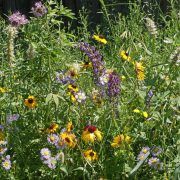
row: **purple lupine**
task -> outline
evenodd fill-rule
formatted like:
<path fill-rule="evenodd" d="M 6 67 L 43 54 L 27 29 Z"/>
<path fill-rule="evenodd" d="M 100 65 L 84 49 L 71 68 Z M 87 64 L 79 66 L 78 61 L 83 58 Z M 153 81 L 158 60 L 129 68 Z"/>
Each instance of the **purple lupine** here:
<path fill-rule="evenodd" d="M 99 77 L 104 74 L 105 70 L 105 64 L 104 66 L 103 56 L 99 53 L 100 52 L 96 50 L 94 46 L 90 46 L 89 44 L 82 42 L 80 44 L 80 50 L 86 54 L 91 62 L 93 67 L 93 71 L 95 83 L 100 86 Z"/>
<path fill-rule="evenodd" d="M 147 92 L 146 101 L 146 105 L 149 106 L 150 106 L 151 99 L 153 96 L 154 95 L 152 90 L 149 90 L 148 94 Z"/>
<path fill-rule="evenodd" d="M 37 2 L 36 2 L 32 8 L 31 7 L 32 13 L 35 15 L 33 16 L 40 17 L 41 17 L 45 15 L 46 13 L 47 15 L 47 8 L 43 5 L 41 1 Z"/>
<path fill-rule="evenodd" d="M 18 114 L 11 114 L 13 115 L 8 115 L 6 118 L 6 122 L 9 124 L 13 122 L 13 121 L 17 121 L 19 119 L 20 115 Z"/>
<path fill-rule="evenodd" d="M 115 97 L 117 97 L 120 93 L 120 80 L 119 75 L 115 72 L 114 71 L 109 74 L 108 87 L 108 95 L 110 98 Z"/>
<path fill-rule="evenodd" d="M 153 156 L 159 156 L 161 154 L 162 150 L 162 148 L 156 146 L 152 148 L 151 153 Z"/>
<path fill-rule="evenodd" d="M 12 15 L 8 17 L 9 20 L 11 25 L 15 27 L 19 27 L 20 26 L 28 23 L 28 19 L 24 16 L 26 15 L 21 14 L 19 11 L 12 14 Z"/>

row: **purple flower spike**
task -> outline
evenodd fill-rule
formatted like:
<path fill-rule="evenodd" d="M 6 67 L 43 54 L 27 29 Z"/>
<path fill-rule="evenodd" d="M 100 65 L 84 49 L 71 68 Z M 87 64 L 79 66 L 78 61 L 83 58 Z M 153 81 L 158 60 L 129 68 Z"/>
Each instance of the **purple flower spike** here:
<path fill-rule="evenodd" d="M 22 25 L 29 23 L 28 22 L 27 17 L 26 19 L 25 15 L 22 15 L 19 11 L 15 13 L 14 13 L 10 16 L 8 18 L 9 20 L 11 25 L 17 27 L 21 26 Z"/>
<path fill-rule="evenodd" d="M 120 80 L 119 76 L 116 72 L 112 72 L 109 74 L 108 87 L 108 95 L 110 98 L 115 97 L 117 97 L 120 93 Z"/>
<path fill-rule="evenodd" d="M 47 14 L 47 10 L 46 7 L 41 3 L 43 2 L 36 2 L 32 8 L 31 7 L 32 13 L 35 14 L 33 15 L 37 17 L 41 17 L 46 14 Z"/>

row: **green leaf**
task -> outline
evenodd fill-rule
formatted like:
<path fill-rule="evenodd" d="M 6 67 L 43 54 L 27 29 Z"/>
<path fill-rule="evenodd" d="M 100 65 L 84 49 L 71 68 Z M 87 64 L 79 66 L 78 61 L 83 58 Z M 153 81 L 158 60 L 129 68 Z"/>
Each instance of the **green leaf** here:
<path fill-rule="evenodd" d="M 68 172 L 65 166 L 61 166 L 63 167 L 60 167 L 61 172 L 62 170 L 67 176 L 68 174 Z"/>
<path fill-rule="evenodd" d="M 54 94 L 53 95 L 53 99 L 56 105 L 57 108 L 59 105 L 59 99 L 58 95 Z"/>
<path fill-rule="evenodd" d="M 48 103 L 48 102 L 52 100 L 52 98 L 53 94 L 51 93 L 47 95 L 46 100 L 45 101 L 47 105 Z"/>

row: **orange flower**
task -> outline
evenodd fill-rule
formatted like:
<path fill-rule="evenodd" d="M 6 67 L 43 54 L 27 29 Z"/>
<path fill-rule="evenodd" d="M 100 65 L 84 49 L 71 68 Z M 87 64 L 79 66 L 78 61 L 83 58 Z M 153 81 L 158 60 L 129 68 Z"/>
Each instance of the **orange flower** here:
<path fill-rule="evenodd" d="M 24 102 L 25 106 L 27 106 L 27 107 L 32 109 L 36 107 L 37 107 L 37 102 L 35 97 L 33 96 L 28 96 L 27 100 L 26 98 Z"/>

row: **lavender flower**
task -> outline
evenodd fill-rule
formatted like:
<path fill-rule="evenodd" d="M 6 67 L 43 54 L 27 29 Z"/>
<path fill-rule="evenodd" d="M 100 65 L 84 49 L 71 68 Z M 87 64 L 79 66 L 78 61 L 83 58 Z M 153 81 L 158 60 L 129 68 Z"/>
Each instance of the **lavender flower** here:
<path fill-rule="evenodd" d="M 161 170 L 163 165 L 163 163 L 161 163 L 159 159 L 155 157 L 151 157 L 153 158 L 150 158 L 148 162 L 149 166 L 154 168 L 157 169 Z"/>
<path fill-rule="evenodd" d="M 55 169 L 56 167 L 57 161 L 55 157 L 50 157 L 46 162 L 45 160 L 45 164 L 47 164 L 50 169 Z"/>
<path fill-rule="evenodd" d="M 56 72 L 56 81 L 59 83 L 65 84 L 70 83 L 74 83 L 74 80 L 69 76 L 62 72 Z"/>
<path fill-rule="evenodd" d="M 60 138 L 59 139 L 59 140 L 55 145 L 57 149 L 64 149 L 66 146 L 65 142 Z M 65 129 L 65 131 L 66 131 L 66 130 Z M 62 131 L 61 132 L 62 134 Z"/>
<path fill-rule="evenodd" d="M 145 154 L 141 152 L 140 153 L 137 158 L 139 161 L 146 159 L 145 158 Z"/>
<path fill-rule="evenodd" d="M 14 13 L 10 16 L 8 18 L 9 20 L 11 25 L 17 27 L 18 27 L 27 23 L 28 23 L 28 21 L 25 16 L 26 15 L 22 15 L 19 11 L 15 13 Z"/>
<path fill-rule="evenodd" d="M 75 99 L 76 97 L 77 102 L 81 103 L 85 101 L 86 97 L 85 93 L 81 91 L 75 94 Z"/>
<path fill-rule="evenodd" d="M 7 150 L 8 149 L 4 147 L 0 147 L 0 156 L 2 156 Z"/>
<path fill-rule="evenodd" d="M 111 97 L 117 97 L 120 93 L 120 80 L 119 76 L 116 72 L 112 72 L 109 74 L 108 89 L 108 96 Z"/>
<path fill-rule="evenodd" d="M 41 160 L 44 160 L 42 161 L 49 159 L 51 157 L 51 153 L 49 149 L 47 148 L 42 148 L 40 152 L 41 156 Z"/>
<path fill-rule="evenodd" d="M 17 121 L 19 119 L 20 115 L 18 114 L 11 114 L 13 115 L 8 115 L 6 119 L 7 123 L 9 124 L 13 122 L 13 121 Z"/>
<path fill-rule="evenodd" d="M 48 142 L 51 144 L 55 144 L 59 141 L 59 137 L 55 134 L 49 134 L 47 138 Z"/>
<path fill-rule="evenodd" d="M 150 148 L 148 147 L 144 147 L 142 148 L 140 153 L 141 153 L 145 154 L 150 151 Z"/>
<path fill-rule="evenodd" d="M 31 7 L 32 13 L 35 14 L 33 15 L 37 17 L 41 17 L 46 14 L 47 14 L 47 10 L 46 7 L 41 3 L 43 2 L 38 1 L 40 2 L 36 2 L 32 8 Z"/>
<path fill-rule="evenodd" d="M 1 125 L 0 123 L 0 130 L 3 131 L 4 129 L 4 125 Z"/>
<path fill-rule="evenodd" d="M 92 64 L 93 68 L 94 79 L 96 84 L 100 86 L 99 77 L 104 74 L 105 70 L 105 68 L 103 58 L 100 54 L 99 51 L 96 50 L 94 46 L 90 46 L 89 44 L 82 42 L 80 44 L 80 50 L 86 54 L 89 58 Z"/>
<path fill-rule="evenodd" d="M 154 146 L 156 147 L 153 147 L 151 152 L 153 156 L 159 156 L 161 154 L 162 150 L 162 148 L 158 147 Z"/>
<path fill-rule="evenodd" d="M 10 155 L 8 155 L 4 158 L 6 159 L 3 159 L 2 166 L 3 166 L 5 170 L 9 170 L 11 167 Z"/>

